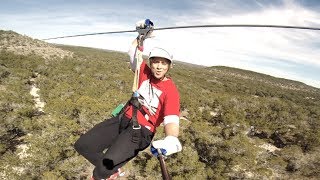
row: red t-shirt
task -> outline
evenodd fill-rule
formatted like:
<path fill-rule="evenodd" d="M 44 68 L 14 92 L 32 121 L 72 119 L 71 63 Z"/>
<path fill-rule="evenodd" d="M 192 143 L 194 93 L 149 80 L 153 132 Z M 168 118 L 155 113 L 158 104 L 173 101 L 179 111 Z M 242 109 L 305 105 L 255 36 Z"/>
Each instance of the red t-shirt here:
<path fill-rule="evenodd" d="M 137 116 L 138 122 L 142 125 L 149 129 L 150 131 L 155 132 L 156 127 L 158 127 L 165 119 L 165 122 L 179 122 L 180 106 L 180 100 L 179 93 L 173 81 L 169 78 L 164 81 L 159 80 L 153 77 L 150 69 L 145 62 L 142 62 L 140 69 L 139 80 L 139 85 L 138 92 L 140 96 L 139 101 L 143 106 L 142 107 L 147 114 L 145 115 L 138 110 Z M 132 117 L 132 108 L 130 105 L 125 112 L 126 116 L 130 118 Z"/>

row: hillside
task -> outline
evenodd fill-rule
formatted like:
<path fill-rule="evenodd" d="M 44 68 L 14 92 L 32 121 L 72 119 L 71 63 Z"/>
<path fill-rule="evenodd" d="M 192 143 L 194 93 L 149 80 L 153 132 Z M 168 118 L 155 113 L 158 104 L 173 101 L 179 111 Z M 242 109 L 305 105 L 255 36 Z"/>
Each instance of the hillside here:
<path fill-rule="evenodd" d="M 247 80 L 257 82 L 261 82 L 268 85 L 272 86 L 276 88 L 287 89 L 302 91 L 319 93 L 320 89 L 315 88 L 311 86 L 309 86 L 303 83 L 282 78 L 277 78 L 267 75 L 251 71 L 238 69 L 234 68 L 220 66 L 216 66 L 216 67 L 207 68 L 210 70 L 208 71 L 213 71 L 217 74 L 220 74 L 225 75 L 229 77 L 233 77 L 243 81 L 243 80 Z"/>
<path fill-rule="evenodd" d="M 202 67 L 177 62 L 170 73 L 180 91 L 181 99 L 181 130 L 180 139 L 183 145 L 183 151 L 169 157 L 166 161 L 168 168 L 173 179 L 320 179 L 320 90 L 301 83 L 244 70 L 226 67 Z M 88 179 L 91 174 L 92 165 L 74 151 L 73 144 L 78 137 L 96 124 L 109 117 L 113 109 L 120 103 L 126 102 L 131 94 L 133 74 L 128 68 L 128 56 L 123 53 L 80 47 L 48 44 L 10 31 L 0 31 L 0 151 L 0 179 Z M 125 179 L 161 179 L 160 163 L 146 150 L 124 167 L 126 174 Z M 161 126 L 155 138 L 163 137 Z"/>

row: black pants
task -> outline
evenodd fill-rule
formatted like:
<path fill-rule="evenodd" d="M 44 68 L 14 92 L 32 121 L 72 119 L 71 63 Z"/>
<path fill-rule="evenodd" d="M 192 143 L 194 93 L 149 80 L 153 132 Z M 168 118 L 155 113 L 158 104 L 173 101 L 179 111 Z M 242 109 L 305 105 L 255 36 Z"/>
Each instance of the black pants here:
<path fill-rule="evenodd" d="M 75 146 L 76 151 L 83 156 L 92 163 L 96 167 L 93 171 L 93 177 L 96 179 L 100 179 L 107 178 L 116 172 L 118 168 L 122 167 L 126 163 L 137 155 L 139 151 L 146 149 L 150 144 L 154 134 L 144 127 L 142 125 L 140 130 L 135 130 L 132 128 L 132 124 L 130 120 L 124 117 L 119 122 L 119 117 L 115 117 L 104 121 L 96 125 L 86 133 L 80 136 L 80 138 L 76 141 Z M 137 138 L 132 139 L 134 138 L 138 133 L 139 137 L 137 142 Z M 107 149 L 107 150 L 104 154 L 103 152 Z"/>

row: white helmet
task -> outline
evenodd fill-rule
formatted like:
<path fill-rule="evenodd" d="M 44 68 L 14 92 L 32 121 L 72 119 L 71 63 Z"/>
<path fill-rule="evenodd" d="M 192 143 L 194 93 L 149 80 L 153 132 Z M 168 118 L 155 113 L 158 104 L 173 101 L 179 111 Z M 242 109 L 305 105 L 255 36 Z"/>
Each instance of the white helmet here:
<path fill-rule="evenodd" d="M 168 60 L 172 63 L 173 59 L 173 56 L 166 50 L 162 48 L 158 47 L 155 47 L 150 51 L 149 58 L 150 59 L 154 57 L 160 57 L 164 58 Z"/>

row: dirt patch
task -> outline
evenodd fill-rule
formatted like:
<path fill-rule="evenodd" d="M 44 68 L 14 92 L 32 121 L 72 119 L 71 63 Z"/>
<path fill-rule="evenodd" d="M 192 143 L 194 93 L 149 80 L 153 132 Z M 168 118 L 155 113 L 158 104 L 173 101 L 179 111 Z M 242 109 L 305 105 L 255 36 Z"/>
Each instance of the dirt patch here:
<path fill-rule="evenodd" d="M 40 75 L 36 73 L 35 72 L 35 77 L 30 79 L 30 82 L 32 82 L 31 87 L 30 93 L 33 97 L 33 99 L 35 103 L 35 107 L 38 111 L 43 113 L 44 112 L 43 107 L 44 109 L 45 104 L 42 100 L 41 102 L 40 95 L 38 93 L 39 89 L 40 90 L 36 85 L 35 80 L 36 82 L 36 77 L 37 79 Z"/>

